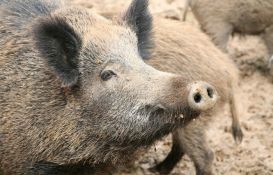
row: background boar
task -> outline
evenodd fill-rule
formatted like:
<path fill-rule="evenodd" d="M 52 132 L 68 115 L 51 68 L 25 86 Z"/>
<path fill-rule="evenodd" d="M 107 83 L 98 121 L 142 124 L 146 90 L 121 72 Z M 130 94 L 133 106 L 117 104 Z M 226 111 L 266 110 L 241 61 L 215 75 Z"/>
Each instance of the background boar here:
<path fill-rule="evenodd" d="M 142 59 L 148 57 L 152 42 L 150 38 L 151 17 L 147 9 L 147 0 L 134 0 L 122 19 L 115 21 L 109 21 L 98 15 L 89 13 L 84 9 L 73 7 L 66 7 L 61 1 L 40 0 L 14 1 L 0 0 L 0 112 L 0 166 L 6 175 L 12 174 L 45 175 L 93 174 L 105 172 L 105 165 L 114 164 L 120 161 L 125 161 L 140 147 L 149 145 L 162 136 L 167 134 L 177 127 L 182 126 L 195 117 L 203 110 L 213 107 L 217 99 L 217 93 L 212 86 L 204 82 L 193 82 L 184 77 L 159 71 L 144 63 Z M 196 100 L 197 91 L 205 100 L 203 104 Z M 208 88 L 214 93 L 209 97 L 207 93 Z M 102 172 L 97 172 L 101 168 Z"/>
<path fill-rule="evenodd" d="M 199 22 L 202 28 L 212 39 L 215 44 L 221 49 L 226 52 L 227 50 L 227 46 L 230 36 L 235 33 L 250 34 L 255 34 L 253 35 L 262 34 L 264 40 L 269 52 L 269 65 L 272 71 L 273 69 L 273 57 L 271 57 L 273 54 L 273 20 L 272 22 L 273 15 L 273 0 L 247 0 L 249 1 L 241 0 L 187 0 L 188 5 L 191 7 L 193 13 Z M 185 17 L 187 9 L 183 15 L 185 19 Z"/>
<path fill-rule="evenodd" d="M 157 19 L 155 22 L 154 36 L 155 46 L 151 59 L 146 62 L 162 71 L 172 72 L 189 78 L 190 80 L 199 79 L 206 81 L 214 85 L 220 97 L 217 109 L 222 109 L 224 103 L 229 103 L 231 108 L 232 118 L 232 132 L 233 136 L 238 143 L 242 142 L 243 134 L 238 119 L 238 112 L 235 91 L 237 88 L 238 82 L 238 71 L 236 67 L 230 59 L 218 49 L 213 44 L 208 37 L 195 27 L 184 23 L 163 19 Z M 196 168 L 196 174 L 212 174 L 211 167 L 213 159 L 213 153 L 210 148 L 209 148 L 205 138 L 205 130 L 208 126 L 208 122 L 217 110 L 211 110 L 204 114 L 199 118 L 185 127 L 177 129 L 173 135 L 173 143 L 172 150 L 164 161 L 156 166 L 153 170 L 160 172 L 162 174 L 168 174 L 185 153 L 192 159 Z M 210 94 L 210 90 L 208 88 L 208 94 Z"/>

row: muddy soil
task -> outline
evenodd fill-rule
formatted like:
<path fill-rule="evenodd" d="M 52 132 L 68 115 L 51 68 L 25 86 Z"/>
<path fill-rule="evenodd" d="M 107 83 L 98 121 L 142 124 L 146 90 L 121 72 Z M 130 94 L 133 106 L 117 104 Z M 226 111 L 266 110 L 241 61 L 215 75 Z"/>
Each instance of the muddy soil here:
<path fill-rule="evenodd" d="M 230 118 L 230 112 L 227 107 L 222 113 L 214 117 L 214 121 L 210 125 L 207 131 L 208 141 L 215 154 L 213 169 L 216 175 L 268 175 L 273 174 L 273 76 L 269 76 L 266 59 L 267 55 L 267 51 L 263 42 L 259 36 L 236 36 L 230 40 L 229 51 L 230 56 L 235 62 L 240 70 L 241 76 L 240 87 L 241 93 L 237 94 L 241 99 L 240 107 L 242 112 L 240 118 L 245 136 L 242 144 L 236 145 L 231 135 L 230 130 L 231 121 Z M 152 174 L 147 169 L 163 159 L 169 151 L 171 143 L 169 136 L 159 141 L 152 146 L 149 151 L 145 154 L 130 167 L 115 174 L 130 175 L 144 175 Z M 174 20 L 181 20 L 184 7 L 185 0 L 150 0 L 150 8 L 154 16 L 160 16 Z M 104 12 L 114 11 L 121 13 L 118 9 L 125 8 L 129 2 L 128 0 L 71 0 L 73 3 L 90 8 L 91 11 Z M 176 175 L 180 174 L 191 175 L 196 174 L 193 165 L 189 158 L 185 156 L 176 167 L 171 174 Z M 187 21 L 198 27 L 199 27 L 191 12 L 188 13 Z"/>

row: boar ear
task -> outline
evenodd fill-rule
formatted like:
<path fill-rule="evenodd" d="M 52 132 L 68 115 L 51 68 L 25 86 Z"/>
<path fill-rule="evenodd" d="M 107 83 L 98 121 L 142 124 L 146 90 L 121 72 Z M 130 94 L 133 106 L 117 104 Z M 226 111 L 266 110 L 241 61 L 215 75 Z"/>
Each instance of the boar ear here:
<path fill-rule="evenodd" d="M 152 17 L 148 9 L 148 0 L 133 0 L 133 1 L 126 12 L 123 17 L 123 21 L 125 21 L 131 28 L 136 34 L 138 39 L 138 46 L 139 52 L 142 58 L 145 59 L 149 58 L 150 54 L 150 50 L 151 50 L 153 46 L 152 36 Z"/>
<path fill-rule="evenodd" d="M 55 17 L 50 17 L 40 21 L 34 28 L 34 34 L 37 48 L 40 53 L 42 57 L 54 72 L 62 81 L 62 86 L 67 87 L 73 86 L 77 83 L 79 75 L 78 66 L 78 58 L 79 54 L 82 44 L 82 42 L 79 36 L 69 24 L 63 19 Z"/>

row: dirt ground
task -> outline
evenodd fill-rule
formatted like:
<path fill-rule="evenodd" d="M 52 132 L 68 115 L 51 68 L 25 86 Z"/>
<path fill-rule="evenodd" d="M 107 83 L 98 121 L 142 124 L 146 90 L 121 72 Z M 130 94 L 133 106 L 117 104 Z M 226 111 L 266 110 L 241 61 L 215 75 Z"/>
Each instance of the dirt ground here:
<path fill-rule="evenodd" d="M 231 57 L 236 63 L 241 73 L 240 87 L 243 93 L 238 94 L 242 100 L 240 106 L 242 113 L 240 118 L 245 137 L 242 144 L 236 146 L 230 133 L 230 113 L 227 107 L 222 113 L 215 117 L 215 119 L 211 124 L 207 131 L 209 144 L 215 153 L 214 163 L 213 167 L 215 174 L 236 175 L 268 175 L 273 174 L 273 77 L 269 75 L 266 58 L 267 54 L 262 40 L 256 36 L 235 36 L 231 41 L 229 47 L 229 52 Z M 136 175 L 151 174 L 147 169 L 163 159 L 169 151 L 171 143 L 169 136 L 154 144 L 146 154 L 131 167 L 115 174 L 130 175 Z M 184 7 L 184 0 L 150 0 L 150 9 L 154 15 L 170 18 L 174 20 L 181 20 Z M 117 9 L 124 8 L 129 4 L 130 0 L 72 0 L 72 2 L 89 8 L 93 11 L 103 12 L 116 11 L 120 13 Z M 191 175 L 195 173 L 193 165 L 189 158 L 186 155 L 173 171 L 171 175 L 184 174 Z M 191 13 L 189 11 L 187 21 L 198 27 L 198 24 Z"/>

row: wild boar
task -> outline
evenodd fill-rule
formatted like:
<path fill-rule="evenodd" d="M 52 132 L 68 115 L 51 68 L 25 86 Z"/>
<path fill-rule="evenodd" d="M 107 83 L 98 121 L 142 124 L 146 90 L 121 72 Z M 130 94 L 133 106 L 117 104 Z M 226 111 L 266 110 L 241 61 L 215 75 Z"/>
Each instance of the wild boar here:
<path fill-rule="evenodd" d="M 218 111 L 221 110 L 225 103 L 229 103 L 231 108 L 232 118 L 232 134 L 237 143 L 241 142 L 243 138 L 243 134 L 240 125 L 238 117 L 238 110 L 236 96 L 236 91 L 238 88 L 238 70 L 232 61 L 213 44 L 207 36 L 198 29 L 186 23 L 158 18 L 155 20 L 154 35 L 154 40 L 155 44 L 153 52 L 150 59 L 146 62 L 159 70 L 179 74 L 187 77 L 191 80 L 200 79 L 213 84 L 219 96 L 219 101 L 214 109 L 201 114 L 201 117 L 200 117 L 183 128 L 178 128 L 173 134 L 173 145 L 171 151 L 165 160 L 150 170 L 157 171 L 162 174 L 168 174 L 174 167 L 184 154 L 188 155 L 194 163 L 196 170 L 196 174 L 202 175 L 205 174 L 212 174 L 211 168 L 213 160 L 213 153 L 207 143 L 205 136 L 205 130 L 208 126 L 209 122 Z M 210 90 L 208 88 L 208 94 L 210 94 Z"/>
<path fill-rule="evenodd" d="M 152 41 L 151 37 L 152 19 L 147 7 L 147 0 L 134 0 L 124 15 L 116 21 L 110 21 L 97 14 L 91 13 L 82 8 L 68 6 L 61 1 L 41 0 L 0 0 L 0 138 L 0 167 L 5 175 L 59 175 L 94 174 L 103 173 L 109 166 L 124 162 L 139 148 L 151 145 L 156 140 L 169 133 L 179 126 L 183 126 L 206 110 L 210 110 L 216 103 L 218 96 L 214 87 L 203 81 L 189 81 L 187 77 L 160 71 L 144 63 L 143 59 L 149 56 Z"/>
<path fill-rule="evenodd" d="M 271 57 L 273 54 L 273 20 L 272 22 L 273 15 L 273 0 L 223 0 L 187 0 L 186 7 L 191 7 L 193 13 L 199 22 L 202 28 L 212 39 L 215 44 L 223 51 L 227 52 L 227 46 L 230 36 L 236 33 L 258 35 L 262 35 L 269 52 L 269 65 L 272 71 L 273 69 L 273 57 Z M 184 17 L 186 16 L 187 10 L 185 10 Z"/>

